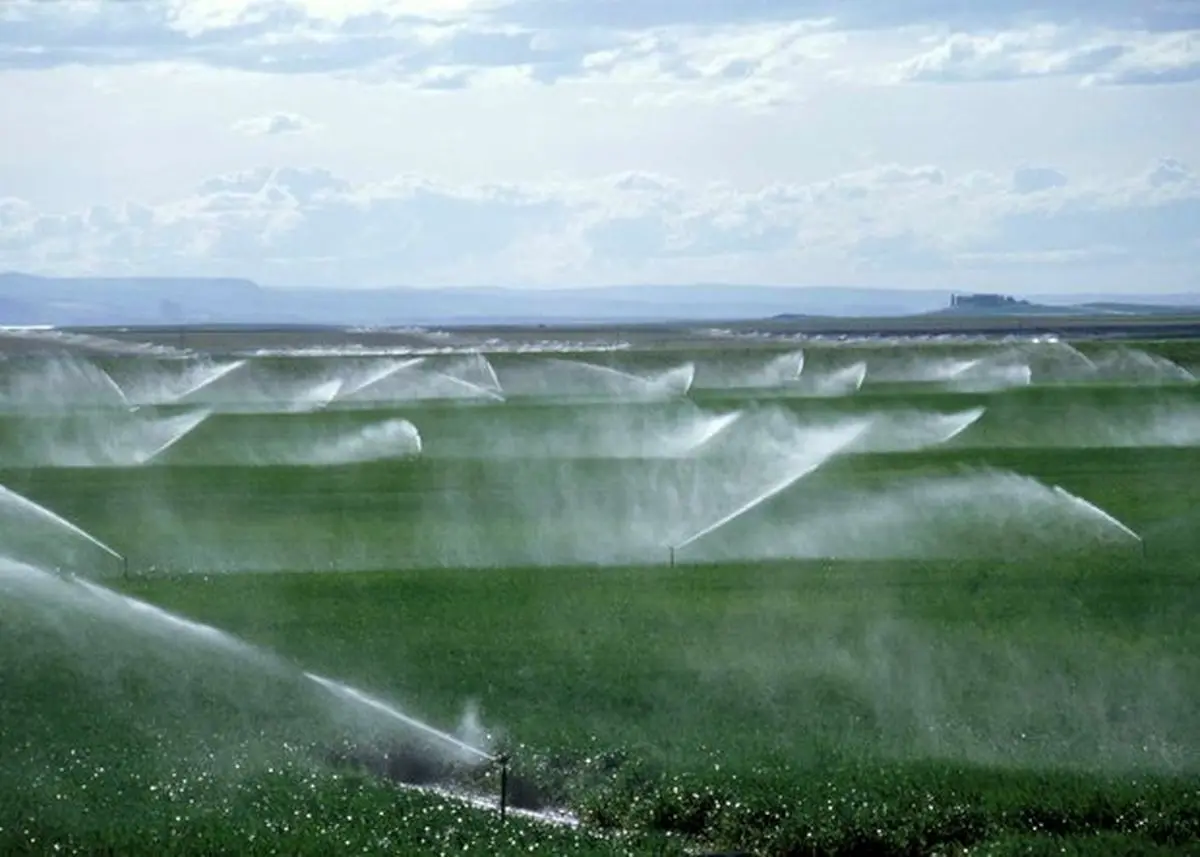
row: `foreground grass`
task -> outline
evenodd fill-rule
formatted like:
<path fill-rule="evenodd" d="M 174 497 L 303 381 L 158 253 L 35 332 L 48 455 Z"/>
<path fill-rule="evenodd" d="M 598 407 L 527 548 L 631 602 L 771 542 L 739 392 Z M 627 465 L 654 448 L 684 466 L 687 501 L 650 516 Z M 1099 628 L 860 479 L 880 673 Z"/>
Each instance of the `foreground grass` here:
<path fill-rule="evenodd" d="M 575 810 L 586 824 L 577 832 L 517 819 L 501 829 L 494 816 L 435 796 L 400 791 L 353 768 L 325 763 L 329 743 L 359 736 L 346 721 L 318 728 L 319 707 L 283 667 L 262 673 L 252 662 L 148 631 L 127 632 L 107 621 L 11 603 L 4 615 L 0 729 L 5 783 L 18 784 L 0 812 L 0 852 L 150 853 L 673 854 L 697 847 L 747 849 L 759 854 L 1191 854 L 1200 835 L 1200 782 L 1195 777 L 1197 668 L 1196 594 L 1189 566 L 1113 554 L 1027 565 L 988 563 L 825 563 L 703 567 L 199 576 L 128 581 L 129 592 L 278 652 L 290 663 L 353 682 L 441 725 L 452 726 L 472 699 L 515 757 L 515 772 L 547 802 Z M 494 780 L 481 773 L 477 787 L 494 791 Z"/>
<path fill-rule="evenodd" d="M 90 795 L 62 786 L 51 803 L 35 792 L 15 792 L 0 819 L 0 846 L 6 854 L 87 853 L 194 855 L 203 854 L 629 854 L 683 854 L 698 847 L 748 849 L 760 854 L 1163 854 L 1194 854 L 1200 833 L 1200 795 L 1194 783 L 1133 779 L 1120 780 L 962 770 L 941 766 L 815 772 L 781 768 L 747 779 L 720 779 L 706 774 L 653 777 L 635 768 L 621 768 L 581 804 L 585 827 L 566 829 L 514 816 L 502 825 L 496 816 L 435 795 L 396 791 L 358 775 L 307 771 L 300 767 L 261 770 L 236 781 L 180 773 L 167 781 L 138 778 L 136 771 L 84 771 Z"/>
<path fill-rule="evenodd" d="M 752 766 L 783 752 L 793 759 L 863 746 L 906 754 L 921 730 L 937 730 L 936 740 L 978 753 L 1038 755 L 1056 748 L 1030 747 L 1010 720 L 1039 724 L 1063 745 L 1073 719 L 1089 716 L 1112 727 L 1117 714 L 1085 710 L 1094 702 L 1129 706 L 1155 680 L 1152 669 L 1169 667 L 1174 680 L 1200 680 L 1190 663 L 1200 655 L 1200 632 L 1190 620 L 1200 602 L 1192 574 L 1174 557 L 1145 560 L 1126 551 L 1081 558 L 1050 558 L 1043 564 L 975 562 L 792 563 L 695 567 L 470 570 L 343 574 L 237 575 L 146 580 L 128 585 L 134 594 L 216 625 L 319 672 L 388 693 L 409 710 L 442 723 L 456 722 L 467 699 L 479 702 L 487 719 L 545 746 L 630 745 L 671 765 L 686 762 L 696 746 L 720 747 Z M 1020 708 L 1002 714 L 994 709 L 1001 697 L 1025 697 Z M 914 692 L 926 693 L 929 711 L 907 698 Z M 1107 762 L 1098 742 L 1091 762 Z"/>

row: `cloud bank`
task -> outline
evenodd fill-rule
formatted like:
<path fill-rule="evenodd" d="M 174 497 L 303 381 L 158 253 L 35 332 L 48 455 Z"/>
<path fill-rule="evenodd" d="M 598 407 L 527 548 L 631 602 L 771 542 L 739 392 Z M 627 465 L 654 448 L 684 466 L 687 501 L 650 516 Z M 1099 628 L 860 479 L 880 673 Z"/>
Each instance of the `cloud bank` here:
<path fill-rule="evenodd" d="M 756 281 L 768 283 L 1127 289 L 1146 277 L 1163 289 L 1197 289 L 1197 165 L 1200 156 L 1200 7 L 1192 0 L 995 0 L 898 3 L 881 0 L 286 0 L 10 0 L 0 5 L 0 107 L 8 119 L 0 161 L 0 267 L 52 273 L 233 274 L 275 283 L 394 284 Z"/>
<path fill-rule="evenodd" d="M 1200 221 L 1200 177 L 1181 161 L 1164 160 L 1144 171 L 1106 184 L 1073 181 L 1052 167 L 1021 167 L 1008 176 L 983 173 L 952 175 L 937 167 L 892 165 L 803 185 L 779 183 L 745 191 L 720 183 L 696 187 L 656 174 L 628 173 L 584 181 L 450 185 L 409 176 L 358 185 L 323 169 L 263 168 L 212 178 L 183 198 L 61 213 L 44 212 L 19 199 L 0 199 L 0 267 L 70 274 L 101 270 L 129 274 L 249 275 L 274 284 L 333 282 L 359 286 L 480 283 L 532 285 L 695 281 L 717 272 L 726 279 L 750 269 L 759 282 L 820 284 L 835 271 L 851 272 L 855 281 L 947 282 L 982 266 L 1012 270 L 1036 262 L 1049 268 L 1101 263 L 1114 277 L 1168 260 L 1191 263 L 1199 250 L 1194 225 Z M 1096 286 L 1090 275 L 1074 284 L 1080 289 Z"/>

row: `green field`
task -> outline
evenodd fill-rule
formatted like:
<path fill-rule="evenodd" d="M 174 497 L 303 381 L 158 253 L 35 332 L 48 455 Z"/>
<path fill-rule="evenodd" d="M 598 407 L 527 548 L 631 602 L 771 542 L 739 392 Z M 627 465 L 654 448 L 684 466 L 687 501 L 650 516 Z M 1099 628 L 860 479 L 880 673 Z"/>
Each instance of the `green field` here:
<path fill-rule="evenodd" d="M 1200 854 L 1200 559 L 1200 384 L 1200 342 L 1163 343 L 832 345 L 806 348 L 799 377 L 796 344 L 654 348 L 592 355 L 448 355 L 405 369 L 402 358 L 273 358 L 236 367 L 208 386 L 193 384 L 231 364 L 116 356 L 20 355 L 0 365 L 0 626 L 0 853 L 239 854 L 679 854 L 738 849 L 757 854 Z M 468 764 L 442 741 L 314 683 L 305 671 L 343 682 L 491 753 L 510 752 L 514 806 L 572 814 L 578 826 L 472 806 L 463 795 L 496 796 L 497 766 Z M 685 363 L 695 370 L 686 394 L 675 386 Z"/>

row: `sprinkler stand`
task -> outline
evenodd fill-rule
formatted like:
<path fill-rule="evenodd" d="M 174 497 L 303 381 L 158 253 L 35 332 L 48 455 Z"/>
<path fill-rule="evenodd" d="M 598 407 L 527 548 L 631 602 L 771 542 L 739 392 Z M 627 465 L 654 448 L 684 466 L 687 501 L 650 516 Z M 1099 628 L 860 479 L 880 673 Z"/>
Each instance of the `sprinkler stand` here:
<path fill-rule="evenodd" d="M 497 759 L 500 765 L 500 787 L 499 804 L 500 820 L 502 824 L 505 822 L 507 813 L 508 779 L 509 755 L 506 753 L 498 756 Z"/>
<path fill-rule="evenodd" d="M 675 566 L 675 546 L 669 546 L 669 566 L 673 569 Z"/>

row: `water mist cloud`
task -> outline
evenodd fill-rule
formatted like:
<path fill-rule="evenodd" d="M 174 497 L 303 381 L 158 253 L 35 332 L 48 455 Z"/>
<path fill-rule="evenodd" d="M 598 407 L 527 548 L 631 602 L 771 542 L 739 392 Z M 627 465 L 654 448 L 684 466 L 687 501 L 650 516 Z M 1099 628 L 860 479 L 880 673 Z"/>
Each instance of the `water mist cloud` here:
<path fill-rule="evenodd" d="M 937 477 L 911 477 L 873 489 L 847 490 L 806 497 L 805 511 L 786 518 L 764 521 L 722 543 L 714 540 L 706 544 L 706 558 L 744 557 L 870 559 L 1001 557 L 1031 553 L 1078 552 L 1092 546 L 1130 544 L 1129 529 L 1098 509 L 1085 506 L 1060 490 L 1026 476 L 1004 471 L 984 470 Z"/>

